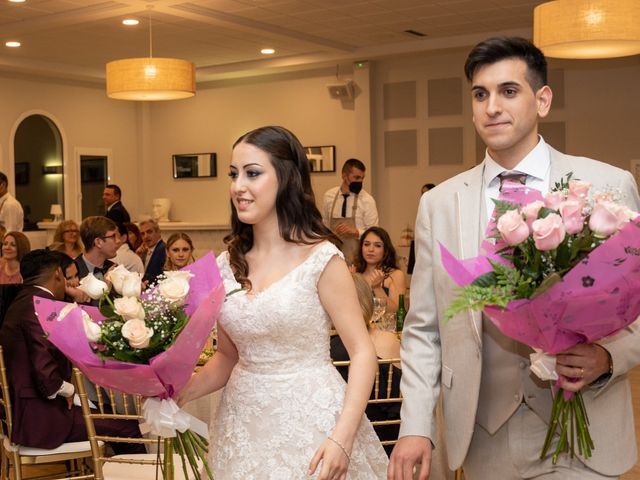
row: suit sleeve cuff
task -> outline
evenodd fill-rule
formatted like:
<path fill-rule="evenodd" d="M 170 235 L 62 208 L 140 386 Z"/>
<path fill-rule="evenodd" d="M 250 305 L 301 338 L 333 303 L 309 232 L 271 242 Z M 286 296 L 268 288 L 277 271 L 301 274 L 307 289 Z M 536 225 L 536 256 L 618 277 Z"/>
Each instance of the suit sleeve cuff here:
<path fill-rule="evenodd" d="M 74 388 L 73 384 L 69 383 L 70 382 L 63 381 L 61 386 L 57 391 L 57 392 L 52 395 L 47 397 L 49 399 L 53 399 L 57 397 L 59 395 L 66 398 L 73 396 L 75 392 L 75 388 Z"/>

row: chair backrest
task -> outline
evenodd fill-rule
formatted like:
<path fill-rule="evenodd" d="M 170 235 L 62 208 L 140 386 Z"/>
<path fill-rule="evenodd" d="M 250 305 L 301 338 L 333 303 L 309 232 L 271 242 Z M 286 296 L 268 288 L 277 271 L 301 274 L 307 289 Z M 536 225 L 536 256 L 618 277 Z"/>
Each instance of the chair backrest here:
<path fill-rule="evenodd" d="M 11 438 L 12 424 L 12 409 L 11 405 L 9 384 L 8 384 L 6 367 L 4 359 L 3 349 L 0 345 L 0 405 L 2 408 L 1 431 L 2 435 L 8 438 Z"/>
<path fill-rule="evenodd" d="M 102 464 L 107 461 L 122 463 L 146 464 L 155 465 L 157 461 L 149 459 L 137 459 L 133 461 L 125 458 L 109 457 L 105 456 L 99 442 L 122 443 L 157 444 L 159 439 L 155 438 L 125 437 L 100 435 L 96 433 L 95 420 L 102 419 L 131 420 L 142 421 L 141 409 L 142 399 L 141 395 L 130 395 L 116 390 L 103 387 L 91 383 L 77 367 L 73 369 L 75 382 L 87 428 L 88 438 L 91 446 L 95 468 L 96 480 L 102 480 Z M 95 398 L 89 399 L 87 386 L 92 386 L 91 390 L 95 390 Z M 94 404 L 93 410 L 90 401 Z"/>
<path fill-rule="evenodd" d="M 11 478 L 18 480 L 23 478 L 22 466 L 28 464 L 35 465 L 50 464 L 62 462 L 68 462 L 66 471 L 59 473 L 50 473 L 46 478 L 65 480 L 86 480 L 95 478 L 93 473 L 88 473 L 85 464 L 85 460 L 90 457 L 88 447 L 85 442 L 66 443 L 57 448 L 49 449 L 30 448 L 17 445 L 11 441 L 12 427 L 12 410 L 9 383 L 7 377 L 7 372 L 2 345 L 0 348 L 0 405 L 2 409 L 0 422 L 2 426 L 1 431 L 4 438 L 0 439 L 0 454 L 2 458 L 0 470 L 0 479 Z"/>
<path fill-rule="evenodd" d="M 401 377 L 401 370 L 395 366 L 400 364 L 400 358 L 392 358 L 388 359 L 378 359 L 378 367 L 372 392 L 367 404 L 366 414 L 374 427 L 384 446 L 394 445 L 397 441 L 400 422 L 400 410 L 402 402 L 402 397 L 399 386 Z M 339 369 L 344 367 L 349 368 L 351 361 L 334 361 L 333 364 Z"/>

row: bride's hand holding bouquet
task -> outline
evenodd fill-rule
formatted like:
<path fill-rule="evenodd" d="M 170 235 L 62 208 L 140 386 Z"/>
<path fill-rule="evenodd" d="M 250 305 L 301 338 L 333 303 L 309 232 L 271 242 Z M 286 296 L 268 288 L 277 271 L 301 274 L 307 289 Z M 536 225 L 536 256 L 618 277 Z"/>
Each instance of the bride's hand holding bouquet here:
<path fill-rule="evenodd" d="M 146 397 L 141 410 L 146 422 L 140 425 L 142 432 L 164 437 L 165 463 L 163 473 L 164 478 L 173 478 L 173 452 L 182 457 L 182 468 L 187 478 L 187 464 L 197 479 L 201 478 L 198 461 L 203 465 L 208 478 L 213 478 L 205 459 L 208 432 L 205 424 L 181 410 L 171 398 L 184 387 L 192 374 L 200 353 L 214 324 L 224 298 L 224 290 L 213 254 L 209 254 L 180 271 L 165 272 L 154 286 L 143 293 L 140 275 L 119 266 L 107 272 L 104 283 L 91 274 L 81 280 L 80 287 L 90 298 L 101 301 L 99 308 L 39 299 L 36 306 L 40 322 L 50 341 L 60 349 L 95 384 Z M 120 297 L 113 299 L 109 296 L 111 286 Z"/>

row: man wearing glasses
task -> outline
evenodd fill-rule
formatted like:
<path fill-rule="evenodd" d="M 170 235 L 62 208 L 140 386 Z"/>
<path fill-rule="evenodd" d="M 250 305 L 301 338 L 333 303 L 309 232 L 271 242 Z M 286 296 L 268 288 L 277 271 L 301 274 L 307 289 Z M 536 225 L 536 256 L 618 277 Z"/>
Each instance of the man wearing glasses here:
<path fill-rule="evenodd" d="M 117 226 L 112 220 L 102 216 L 91 216 L 84 219 L 80 226 L 80 236 L 85 246 L 85 253 L 76 258 L 76 262 L 78 266 L 78 276 L 81 280 L 91 272 L 99 279 L 103 280 L 106 273 L 111 267 L 115 265 L 110 259 L 114 258 L 119 247 L 117 231 Z M 91 304 L 97 306 L 98 301 L 92 301 Z"/>

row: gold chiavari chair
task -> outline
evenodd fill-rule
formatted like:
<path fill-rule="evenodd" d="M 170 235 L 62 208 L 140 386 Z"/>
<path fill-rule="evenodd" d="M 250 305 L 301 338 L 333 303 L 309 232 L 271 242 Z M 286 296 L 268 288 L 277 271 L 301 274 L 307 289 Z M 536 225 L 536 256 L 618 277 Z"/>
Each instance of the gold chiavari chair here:
<path fill-rule="evenodd" d="M 7 373 L 2 348 L 0 345 L 0 403 L 3 412 L 1 438 L 2 443 L 1 452 L 0 479 L 22 480 L 23 476 L 23 466 L 49 464 L 67 462 L 69 466 L 66 472 L 55 475 L 48 475 L 36 478 L 58 479 L 63 480 L 71 479 L 76 480 L 95 478 L 84 462 L 92 457 L 92 451 L 88 441 L 65 443 L 54 449 L 45 449 L 26 447 L 14 444 L 11 440 L 12 424 L 12 409 L 10 397 L 10 387 L 7 380 Z M 30 476 L 30 480 L 35 478 Z"/>
<path fill-rule="evenodd" d="M 98 419 L 143 420 L 141 413 L 142 397 L 138 395 L 129 395 L 119 391 L 94 385 L 97 398 L 93 409 L 87 394 L 86 379 L 79 369 L 74 368 L 74 374 L 93 455 L 95 480 L 144 480 L 156 478 L 156 474 L 164 464 L 164 455 L 160 453 L 134 454 L 126 454 L 111 456 L 106 456 L 99 446 L 99 442 L 140 443 L 152 448 L 159 448 L 162 443 L 162 438 L 145 438 L 119 437 L 100 435 L 96 433 L 94 421 Z M 174 469 L 174 480 L 188 480 L 193 478 L 191 471 L 188 467 L 188 477 L 184 477 L 181 458 L 176 453 L 173 457 Z M 162 478 L 162 474 L 158 473 L 158 478 Z"/>
<path fill-rule="evenodd" d="M 391 446 L 397 443 L 397 431 L 394 436 L 389 437 L 389 433 L 393 432 L 393 426 L 399 428 L 400 422 L 400 417 L 399 413 L 402 402 L 402 397 L 399 390 L 400 373 L 398 368 L 392 366 L 400 364 L 400 358 L 392 358 L 390 359 L 378 359 L 378 363 L 373 390 L 367 405 L 367 414 L 372 424 L 380 436 L 385 437 L 381 442 L 383 446 Z M 334 361 L 333 364 L 339 370 L 350 368 L 350 361 Z"/>
<path fill-rule="evenodd" d="M 378 369 L 376 373 L 374 385 L 371 396 L 367 405 L 367 415 L 369 416 L 373 408 L 374 413 L 370 419 L 371 423 L 377 431 L 381 428 L 389 426 L 399 426 L 401 422 L 399 413 L 402 402 L 402 396 L 399 389 L 400 373 L 399 369 L 394 369 L 393 365 L 400 366 L 400 358 L 392 358 L 390 359 L 378 359 Z M 396 407 L 389 410 L 398 412 L 397 418 L 389 418 L 385 420 L 376 419 L 375 410 L 375 405 L 384 405 Z M 394 438 L 384 439 L 380 441 L 384 447 L 397 444 L 397 434 Z M 350 361 L 334 361 L 333 363 L 338 369 L 350 367 Z M 464 475 L 461 468 L 455 471 L 455 480 L 464 480 Z"/>

